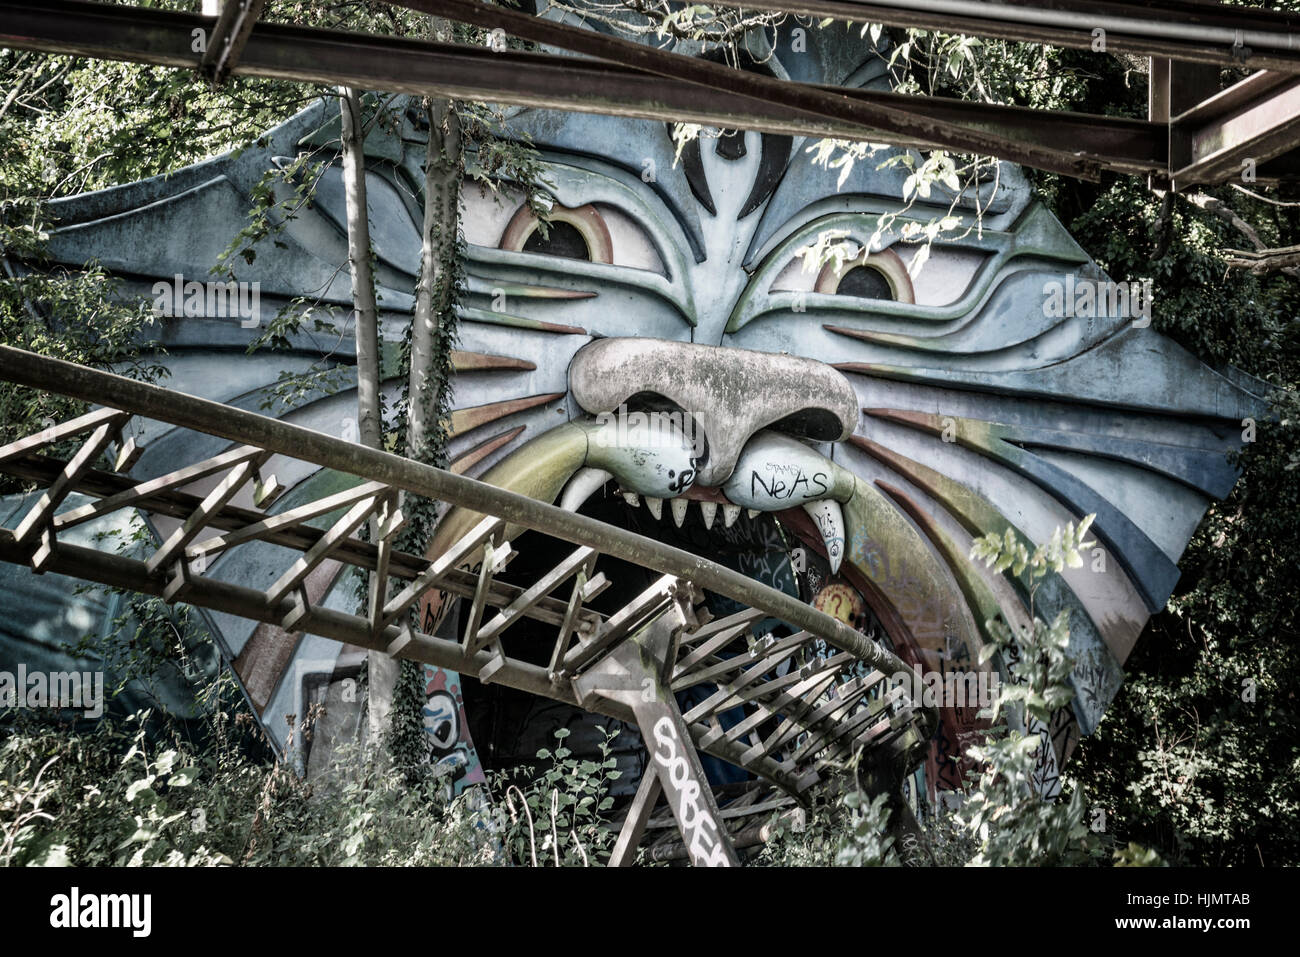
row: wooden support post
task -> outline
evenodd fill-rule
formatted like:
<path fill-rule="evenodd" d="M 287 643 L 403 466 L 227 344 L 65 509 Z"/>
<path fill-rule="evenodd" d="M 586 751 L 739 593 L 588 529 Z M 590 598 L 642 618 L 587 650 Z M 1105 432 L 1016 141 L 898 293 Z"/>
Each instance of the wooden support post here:
<path fill-rule="evenodd" d="M 580 696 L 598 695 L 630 707 L 650 753 L 650 769 L 658 778 L 681 833 L 692 863 L 698 866 L 737 866 L 739 861 L 673 693 L 665 681 L 665 673 L 690 607 L 679 601 L 678 612 L 661 615 L 574 682 Z"/>
<path fill-rule="evenodd" d="M 636 852 L 643 837 L 652 812 L 663 790 L 659 776 L 652 768 L 647 767 L 627 813 L 608 862 L 608 867 L 628 867 L 635 862 Z"/>

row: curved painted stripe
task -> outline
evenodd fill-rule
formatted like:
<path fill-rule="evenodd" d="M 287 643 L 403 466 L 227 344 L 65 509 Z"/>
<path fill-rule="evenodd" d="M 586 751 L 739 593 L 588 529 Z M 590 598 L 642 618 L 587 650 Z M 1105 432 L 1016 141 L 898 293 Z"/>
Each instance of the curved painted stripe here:
<path fill-rule="evenodd" d="M 541 395 L 525 397 L 461 409 L 454 410 L 450 417 L 449 437 L 457 437 L 489 423 L 513 414 L 543 405 L 563 398 L 565 393 L 550 393 Z"/>
<path fill-rule="evenodd" d="M 466 473 L 493 452 L 511 442 L 526 430 L 526 426 L 520 426 L 486 440 L 451 462 L 449 469 L 454 474 L 462 475 Z"/>
<path fill-rule="evenodd" d="M 533 371 L 537 368 L 536 364 L 526 360 L 505 356 L 458 350 L 452 350 L 453 369 L 458 372 L 504 370 Z"/>

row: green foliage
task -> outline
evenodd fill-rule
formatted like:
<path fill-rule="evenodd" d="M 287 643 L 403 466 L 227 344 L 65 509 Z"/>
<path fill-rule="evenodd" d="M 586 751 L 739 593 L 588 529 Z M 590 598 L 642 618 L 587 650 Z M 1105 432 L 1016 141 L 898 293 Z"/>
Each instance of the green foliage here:
<path fill-rule="evenodd" d="M 0 749 L 0 865 L 64 863 L 80 866 L 201 865 L 353 866 L 358 865 L 456 865 L 497 862 L 498 853 L 480 792 L 469 791 L 452 801 L 435 779 L 413 783 L 395 769 L 378 765 L 369 756 L 344 753 L 320 777 L 309 783 L 286 764 L 252 759 L 237 743 L 239 729 L 255 721 L 240 701 L 237 711 L 214 716 L 201 748 L 179 733 L 155 743 L 145 731 L 151 716 L 144 711 L 120 723 L 106 719 L 88 733 L 72 733 L 65 727 L 30 722 L 9 727 Z"/>
<path fill-rule="evenodd" d="M 1088 248 L 1108 275 L 1117 280 L 1152 279 L 1153 327 L 1175 339 L 1215 367 L 1230 362 L 1246 369 L 1259 368 L 1269 348 L 1264 341 L 1283 332 L 1289 317 L 1261 295 L 1260 281 L 1246 273 L 1227 274 L 1222 250 L 1242 242 L 1227 225 L 1207 216 L 1196 207 L 1180 202 L 1173 207 L 1168 224 L 1161 224 L 1162 201 L 1136 180 L 1126 179 L 1115 182 L 1069 225 L 1079 239 L 1097 238 Z M 1155 258 L 1161 229 L 1172 234 L 1162 255 Z"/>
<path fill-rule="evenodd" d="M 1229 499 L 1211 509 L 1183 557 L 1184 580 L 1166 612 L 1153 619 L 1126 666 L 1126 681 L 1095 735 L 1080 744 L 1079 774 L 1088 782 L 1091 802 L 1108 809 L 1116 831 L 1157 847 L 1174 864 L 1292 864 L 1300 860 L 1296 821 L 1300 819 L 1300 676 L 1294 666 L 1300 619 L 1295 600 L 1293 545 L 1300 535 L 1300 417 L 1300 399 L 1291 390 L 1276 396 L 1276 420 L 1259 420 L 1257 439 L 1238 460 L 1243 473 Z"/>
<path fill-rule="evenodd" d="M 770 825 L 773 833 L 756 856 L 755 863 L 768 866 L 826 866 L 865 867 L 898 866 L 901 862 L 890 830 L 889 794 L 883 792 L 871 797 L 854 782 L 847 792 L 832 801 L 824 791 L 814 795 L 811 808 L 775 815 Z"/>
<path fill-rule="evenodd" d="M 1049 573 L 1083 565 L 1079 552 L 1094 545 L 1085 538 L 1095 516 L 1089 515 L 1078 524 L 1055 529 L 1051 540 L 1031 550 L 1010 529 L 1003 535 L 990 534 L 974 541 L 970 554 L 995 570 L 1029 575 L 1031 625 L 1016 631 L 999 618 L 986 622 L 991 640 L 980 652 L 981 665 L 999 654 L 1011 680 L 1001 683 L 992 707 L 980 715 L 996 721 L 1005 714 L 1006 724 L 991 731 L 984 742 L 966 752 L 980 767 L 955 816 L 956 823 L 979 843 L 971 865 L 1059 865 L 1087 863 L 1096 852 L 1096 843 L 1083 820 L 1086 808 L 1083 791 L 1064 780 L 1061 800 L 1043 800 L 1036 784 L 1040 749 L 1052 747 L 1047 734 L 1025 733 L 1031 719 L 1046 725 L 1055 712 L 1069 704 L 1075 694 L 1069 679 L 1074 664 L 1068 653 L 1068 613 L 1062 612 L 1050 624 L 1033 615 L 1033 599 L 1038 582 Z"/>
<path fill-rule="evenodd" d="M 434 766 L 429 763 L 430 738 L 424 727 L 423 714 L 427 701 L 424 667 L 418 662 L 402 661 L 394 691 L 386 740 L 387 751 L 397 770 L 413 783 L 435 772 Z"/>
<path fill-rule="evenodd" d="M 1115 867 L 1149 867 L 1164 866 L 1164 862 L 1158 852 L 1153 849 L 1143 847 L 1131 841 L 1126 847 L 1116 849 L 1113 855 L 1113 862 Z"/>
<path fill-rule="evenodd" d="M 1078 552 L 1095 546 L 1085 538 L 1095 516 L 1089 514 L 1076 527 L 1073 522 L 1055 530 L 1051 539 L 1031 552 L 1010 527 L 1002 537 L 992 533 L 973 541 L 970 556 L 973 560 L 982 560 L 997 572 L 1009 570 L 1017 577 L 1027 573 L 1030 581 L 1030 614 L 1033 619 L 1029 630 L 1016 632 L 1001 618 L 990 620 L 987 624 L 991 641 L 980 651 L 979 662 L 981 666 L 998 654 L 1013 679 L 999 685 L 999 694 L 988 717 L 997 722 L 1005 706 L 1015 704 L 1024 713 L 1041 722 L 1048 722 L 1054 713 L 1069 704 L 1075 695 L 1069 679 L 1074 665 L 1067 652 L 1069 641 L 1068 612 L 1062 611 L 1050 624 L 1033 616 L 1034 598 L 1038 581 L 1049 572 L 1059 573 L 1066 567 L 1082 567 L 1083 561 Z"/>
<path fill-rule="evenodd" d="M 494 810 L 496 828 L 513 862 L 533 866 L 588 866 L 605 863 L 617 836 L 607 815 L 614 803 L 609 787 L 622 776 L 611 748 L 618 731 L 608 731 L 599 745 L 597 760 L 577 758 L 563 742 L 571 733 L 563 727 L 555 732 L 556 747 L 539 749 L 537 757 L 548 764 L 539 769 L 530 766 L 493 776 L 502 800 Z"/>
<path fill-rule="evenodd" d="M 157 331 L 148 305 L 118 301 L 115 297 L 116 282 L 95 262 L 77 271 L 51 267 L 41 262 L 46 235 L 41 204 L 28 198 L 10 202 L 0 199 L 0 343 L 152 382 L 166 373 L 161 361 L 162 349 L 150 338 Z M 0 445 L 87 412 L 89 405 L 76 399 L 4 383 L 0 388 Z M 52 446 L 52 454 L 70 459 L 85 437 L 74 437 Z M 15 491 L 14 479 L 0 479 L 0 492 Z"/>
<path fill-rule="evenodd" d="M 1054 866 L 1088 864 L 1095 856 L 1095 840 L 1084 820 L 1086 807 L 1084 793 L 1076 786 L 1069 789 L 1063 800 L 1045 801 L 1034 786 L 1038 748 L 1051 745 L 1038 735 L 1025 736 L 1015 731 L 1004 734 L 991 734 L 985 744 L 971 748 L 967 753 L 983 767 L 955 814 L 958 824 L 979 841 L 978 850 L 970 864 L 977 866 Z M 1002 701 L 1003 706 L 1015 700 Z"/>
<path fill-rule="evenodd" d="M 1254 249 L 1252 235 L 1269 248 L 1300 244 L 1300 190 L 1238 183 L 1197 190 L 1168 202 L 1134 179 L 1107 178 L 1097 186 L 1039 174 L 1037 185 L 1079 243 L 1115 279 L 1153 278 L 1153 325 L 1215 367 L 1228 363 L 1265 380 L 1271 407 L 1256 417 L 1254 438 L 1237 461 L 1242 476 L 1226 501 L 1211 506 L 1179 563 L 1184 573 L 1166 611 L 1153 618 L 1125 664 L 1125 681 L 1095 734 L 1080 742 L 1073 770 L 1087 790 L 1089 807 L 1105 808 L 1111 833 L 1158 849 L 1163 859 L 1179 865 L 1290 865 L 1300 861 L 1300 677 L 1293 665 L 1300 618 L 1294 598 L 1294 544 L 1300 536 L 1300 280 L 1280 271 L 1257 276 L 1227 267 L 1225 248 Z M 1076 107 L 1096 112 L 1138 114 L 1143 85 L 1122 83 L 1119 62 L 1100 57 Z M 1225 436 L 1233 441 L 1249 439 L 1249 426 Z"/>

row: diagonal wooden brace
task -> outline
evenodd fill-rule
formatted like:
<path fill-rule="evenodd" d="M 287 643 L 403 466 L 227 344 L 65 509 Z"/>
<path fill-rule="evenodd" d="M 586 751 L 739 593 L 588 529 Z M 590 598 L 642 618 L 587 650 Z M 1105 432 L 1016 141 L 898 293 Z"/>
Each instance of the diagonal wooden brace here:
<path fill-rule="evenodd" d="M 656 619 L 573 682 L 582 697 L 593 695 L 605 697 L 630 707 L 651 755 L 648 772 L 656 775 L 671 809 L 693 865 L 700 866 L 735 866 L 740 863 L 673 693 L 664 679 L 667 665 L 683 625 L 680 615 L 666 614 Z"/>
<path fill-rule="evenodd" d="M 48 487 L 14 530 L 14 537 L 20 544 L 35 541 L 47 529 L 51 530 L 55 510 L 71 490 L 76 481 L 95 461 L 110 443 L 129 415 L 117 413 L 100 424 L 67 464 L 59 475 Z"/>

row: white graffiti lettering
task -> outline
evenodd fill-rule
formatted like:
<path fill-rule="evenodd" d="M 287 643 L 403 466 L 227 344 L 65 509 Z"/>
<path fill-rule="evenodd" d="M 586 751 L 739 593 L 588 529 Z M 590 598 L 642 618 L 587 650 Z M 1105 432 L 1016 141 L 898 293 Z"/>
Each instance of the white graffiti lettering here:
<path fill-rule="evenodd" d="M 696 865 L 715 866 L 729 866 L 729 862 L 718 836 L 718 826 L 713 816 L 700 800 L 701 790 L 699 783 L 693 778 L 687 758 L 681 753 L 676 730 L 670 718 L 664 715 L 654 726 L 654 736 L 658 747 L 655 752 L 655 761 L 667 770 L 670 781 L 678 793 L 677 815 L 687 841 L 692 860 Z"/>

